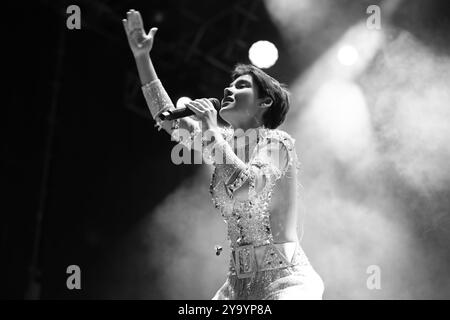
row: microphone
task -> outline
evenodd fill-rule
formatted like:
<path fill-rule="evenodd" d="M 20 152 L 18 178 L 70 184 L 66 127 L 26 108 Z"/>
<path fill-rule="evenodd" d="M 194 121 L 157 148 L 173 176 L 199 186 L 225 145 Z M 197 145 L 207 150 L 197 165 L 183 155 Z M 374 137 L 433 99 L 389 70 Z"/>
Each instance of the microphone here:
<path fill-rule="evenodd" d="M 195 114 L 194 111 L 193 111 L 186 107 L 182 107 L 184 108 L 180 108 L 163 112 L 159 115 L 159 118 L 164 121 L 165 120 L 174 120 L 185 117 L 190 116 Z M 213 105 L 216 110 L 219 111 L 221 107 L 221 104 L 219 100 L 215 98 L 208 98 L 208 99 Z"/>

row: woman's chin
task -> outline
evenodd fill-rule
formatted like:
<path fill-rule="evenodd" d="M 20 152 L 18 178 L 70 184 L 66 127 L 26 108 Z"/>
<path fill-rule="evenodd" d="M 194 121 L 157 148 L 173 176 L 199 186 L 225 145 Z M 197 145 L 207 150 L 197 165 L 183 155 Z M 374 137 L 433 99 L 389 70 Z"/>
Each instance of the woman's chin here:
<path fill-rule="evenodd" d="M 226 119 L 231 115 L 232 111 L 232 104 L 227 104 L 220 109 L 219 114 L 224 120 L 228 120 Z"/>
<path fill-rule="evenodd" d="M 232 111 L 230 110 L 223 110 L 226 112 L 222 112 L 222 110 L 220 110 L 219 114 L 222 119 L 227 123 L 230 125 L 232 125 L 234 117 L 233 118 L 233 113 L 228 111 Z"/>
<path fill-rule="evenodd" d="M 227 102 L 223 104 L 220 110 L 222 111 L 223 110 L 228 110 L 232 108 L 233 105 L 234 107 L 234 103 L 231 102 Z"/>

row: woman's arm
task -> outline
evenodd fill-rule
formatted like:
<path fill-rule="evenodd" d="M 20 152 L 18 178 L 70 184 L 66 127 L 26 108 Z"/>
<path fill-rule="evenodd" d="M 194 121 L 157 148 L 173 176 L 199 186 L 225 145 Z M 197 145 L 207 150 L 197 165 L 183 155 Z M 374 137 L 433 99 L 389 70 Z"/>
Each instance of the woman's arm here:
<path fill-rule="evenodd" d="M 285 174 L 290 165 L 288 148 L 281 140 L 265 140 L 262 144 L 257 146 L 257 152 L 253 160 L 247 164 L 238 158 L 228 143 L 220 141 L 220 137 L 218 143 L 214 146 L 216 166 L 221 168 L 226 172 L 232 172 L 228 177 L 225 183 L 229 196 L 242 201 L 250 199 L 272 185 Z"/>
<path fill-rule="evenodd" d="M 154 80 L 158 79 L 156 72 L 149 54 L 142 54 L 144 55 L 135 56 L 135 60 L 139 75 L 140 80 L 142 85 L 149 83 Z"/>
<path fill-rule="evenodd" d="M 255 158 L 248 164 L 242 161 L 234 152 L 229 144 L 223 137 L 217 124 L 217 113 L 211 103 L 206 99 L 200 99 L 186 104 L 202 122 L 202 126 L 208 134 L 204 134 L 207 139 L 206 152 L 204 152 L 213 164 L 229 174 L 225 184 L 229 196 L 241 200 L 246 200 L 254 196 L 279 179 L 285 174 L 293 160 L 291 153 L 295 153 L 293 140 L 287 135 L 279 133 L 265 139 L 258 148 Z"/>
<path fill-rule="evenodd" d="M 158 79 L 154 67 L 150 58 L 149 54 L 153 46 L 155 35 L 158 29 L 152 27 L 148 34 L 145 33 L 142 18 L 139 12 L 132 9 L 127 12 L 127 19 L 122 20 L 127 37 L 130 48 L 135 58 L 141 82 L 142 86 L 154 80 Z"/>
<path fill-rule="evenodd" d="M 148 34 L 145 33 L 141 16 L 139 12 L 132 9 L 127 14 L 127 19 L 123 19 L 123 23 L 130 48 L 134 56 L 140 79 L 142 86 L 143 93 L 152 116 L 160 127 L 164 129 L 168 134 L 172 135 L 174 128 L 177 127 L 190 133 L 197 132 L 200 130 L 197 122 L 190 118 L 183 118 L 177 121 L 161 121 L 158 116 L 165 110 L 173 110 L 175 107 L 163 86 L 157 75 L 150 56 L 151 49 L 152 49 L 157 28 L 151 28 Z"/>

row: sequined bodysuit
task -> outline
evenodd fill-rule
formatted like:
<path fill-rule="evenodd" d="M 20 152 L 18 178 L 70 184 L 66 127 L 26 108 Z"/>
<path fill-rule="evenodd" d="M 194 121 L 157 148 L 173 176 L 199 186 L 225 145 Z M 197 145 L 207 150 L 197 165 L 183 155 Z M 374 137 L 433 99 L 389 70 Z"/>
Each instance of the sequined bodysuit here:
<path fill-rule="evenodd" d="M 313 269 L 299 244 L 295 242 L 295 251 L 291 259 L 285 256 L 274 243 L 270 219 L 270 204 L 275 185 L 290 170 L 297 172 L 298 162 L 293 139 L 285 131 L 262 128 L 258 132 L 257 141 L 247 164 L 249 168 L 258 168 L 265 178 L 265 183 L 262 190 L 256 190 L 254 183 L 250 182 L 247 200 L 241 201 L 234 199 L 230 190 L 230 185 L 241 186 L 240 175 L 228 182 L 231 173 L 229 167 L 216 166 L 211 179 L 210 191 L 215 206 L 220 212 L 228 227 L 228 237 L 232 251 L 230 258 L 229 270 L 226 282 L 217 292 L 212 299 L 320 299 L 323 291 L 323 282 Z M 226 141 L 231 144 L 232 131 L 224 129 L 222 133 Z M 273 161 L 273 154 L 267 157 L 267 149 L 272 153 L 279 152 L 275 157 L 281 161 Z M 251 173 L 244 177 L 251 180 Z"/>

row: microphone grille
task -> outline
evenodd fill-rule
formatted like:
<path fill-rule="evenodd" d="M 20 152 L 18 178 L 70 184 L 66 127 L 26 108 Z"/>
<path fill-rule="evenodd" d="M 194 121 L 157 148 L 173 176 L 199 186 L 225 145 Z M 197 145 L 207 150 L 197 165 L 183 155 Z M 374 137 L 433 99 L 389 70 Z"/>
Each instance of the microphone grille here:
<path fill-rule="evenodd" d="M 211 102 L 216 110 L 219 111 L 221 107 L 221 104 L 219 100 L 215 98 L 209 98 L 208 100 Z"/>

